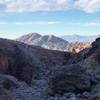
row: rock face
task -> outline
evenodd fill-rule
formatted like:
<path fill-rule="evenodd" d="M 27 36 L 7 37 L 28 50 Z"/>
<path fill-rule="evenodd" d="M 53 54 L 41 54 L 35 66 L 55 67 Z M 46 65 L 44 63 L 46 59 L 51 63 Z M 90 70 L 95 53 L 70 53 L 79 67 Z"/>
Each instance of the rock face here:
<path fill-rule="evenodd" d="M 89 91 L 90 89 L 90 84 L 91 86 L 90 81 L 90 79 L 84 68 L 83 68 L 79 65 L 68 65 L 66 66 L 57 68 L 52 70 L 50 74 L 49 83 L 48 81 L 49 85 L 49 88 L 52 95 L 55 94 L 59 94 L 61 95 L 67 92 L 82 93 L 80 92 Z"/>
<path fill-rule="evenodd" d="M 91 47 L 91 43 L 89 42 L 71 42 L 73 43 L 69 43 L 68 47 L 68 51 L 72 52 L 73 53 L 77 53 L 87 48 Z"/>
<path fill-rule="evenodd" d="M 0 39 L 0 43 L 1 47 L 0 45 L 0 50 L 2 54 L 0 57 L 1 59 L 5 59 L 3 60 L 1 60 L 0 67 L 0 68 L 4 68 L 0 70 L 3 70 L 3 73 L 7 73 L 8 74 L 13 75 L 19 79 L 23 80 L 27 82 L 31 82 L 29 81 L 33 75 L 33 73 L 35 69 L 33 62 L 31 62 L 31 58 L 32 59 L 29 55 L 31 54 L 26 52 L 28 51 L 24 51 L 27 50 L 25 46 L 23 44 L 22 47 L 20 43 L 17 43 L 13 41 L 6 40 Z M 29 74 L 24 74 L 27 73 Z"/>
<path fill-rule="evenodd" d="M 69 63 L 69 64 L 73 63 L 71 64 L 76 64 L 76 63 L 80 64 L 84 67 L 88 69 L 90 71 L 94 71 L 92 72 L 99 70 L 100 70 L 99 65 L 100 67 L 99 61 L 100 55 L 99 57 L 100 53 L 100 38 L 97 38 L 96 41 L 93 42 L 90 48 L 85 49 L 81 51 L 80 52 L 75 54 L 70 58 Z"/>
<path fill-rule="evenodd" d="M 70 55 L 70 53 L 61 52 L 57 51 L 53 51 L 47 50 L 40 48 L 32 46 L 25 45 L 25 44 L 14 41 L 8 40 L 0 39 L 0 72 L 3 73 L 9 74 L 14 76 L 20 80 L 22 80 L 28 83 L 30 83 L 33 78 L 37 77 L 37 74 L 42 77 L 41 75 L 46 74 L 46 71 L 50 69 L 53 66 L 61 66 L 65 64 L 66 64 L 66 59 L 69 59 Z M 37 70 L 39 71 L 36 71 Z"/>
<path fill-rule="evenodd" d="M 5 71 L 8 67 L 8 59 L 6 55 L 1 52 L 0 53 L 0 73 L 4 73 Z"/>
<path fill-rule="evenodd" d="M 68 42 L 60 38 L 53 35 L 48 35 L 42 36 L 36 33 L 32 33 L 25 35 L 15 40 L 31 45 L 34 45 L 40 47 L 52 50 L 67 51 L 68 51 Z"/>

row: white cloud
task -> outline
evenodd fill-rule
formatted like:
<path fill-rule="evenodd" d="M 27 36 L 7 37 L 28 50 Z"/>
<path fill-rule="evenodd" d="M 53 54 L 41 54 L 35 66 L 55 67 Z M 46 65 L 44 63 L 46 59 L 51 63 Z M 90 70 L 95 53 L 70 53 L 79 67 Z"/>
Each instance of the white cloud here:
<path fill-rule="evenodd" d="M 76 8 L 84 11 L 90 13 L 98 11 L 100 11 L 100 0 L 78 0 L 75 2 L 75 6 Z"/>
<path fill-rule="evenodd" d="M 71 9 L 78 9 L 84 11 L 88 13 L 92 13 L 95 12 L 100 11 L 100 0 L 0 0 L 0 11 L 5 12 L 28 12 L 43 11 L 62 11 L 66 10 L 64 11 Z"/>
<path fill-rule="evenodd" d="M 33 25 L 31 24 L 36 25 L 48 25 L 59 24 L 61 22 L 55 21 L 36 21 L 32 22 L 16 22 L 11 24 L 22 25 Z"/>
<path fill-rule="evenodd" d="M 68 8 L 69 2 L 71 0 L 1 0 L 0 3 L 1 8 L 3 6 L 5 11 L 14 12 L 20 12 L 27 11 L 25 12 L 29 11 L 27 12 L 31 11 L 29 12 L 40 11 L 50 11 L 63 10 L 67 8 Z"/>

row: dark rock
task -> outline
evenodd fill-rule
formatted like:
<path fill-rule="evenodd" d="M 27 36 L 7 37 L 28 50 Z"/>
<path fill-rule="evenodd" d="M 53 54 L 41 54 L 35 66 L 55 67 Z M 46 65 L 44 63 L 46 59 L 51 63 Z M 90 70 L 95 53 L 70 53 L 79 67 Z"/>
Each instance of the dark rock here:
<path fill-rule="evenodd" d="M 67 99 L 71 97 L 75 97 L 75 94 L 73 93 L 68 92 L 70 93 L 65 93 L 64 95 Z"/>
<path fill-rule="evenodd" d="M 7 90 L 9 90 L 13 88 L 17 88 L 19 83 L 17 79 L 13 77 L 14 76 L 0 74 L 0 87 L 2 87 L 6 89 Z"/>
<path fill-rule="evenodd" d="M 15 78 L 13 76 L 0 74 L 0 100 L 12 100 L 11 97 L 11 90 L 14 88 L 18 88 L 19 84 L 18 80 Z"/>
<path fill-rule="evenodd" d="M 84 92 L 82 95 L 83 98 L 85 99 L 89 99 L 90 97 L 90 93 L 88 92 Z"/>
<path fill-rule="evenodd" d="M 91 76 L 91 82 L 94 84 L 99 84 L 100 82 L 100 70 L 96 71 L 98 72 L 93 72 Z"/>
<path fill-rule="evenodd" d="M 92 48 L 98 48 L 99 45 L 100 47 L 100 37 L 96 39 L 92 44 Z"/>
<path fill-rule="evenodd" d="M 92 85 L 91 93 L 95 95 L 96 94 L 100 94 L 100 83 L 98 84 L 97 84 L 93 86 Z"/>
<path fill-rule="evenodd" d="M 78 65 L 74 64 L 75 65 L 69 65 L 61 67 L 56 68 L 52 70 L 49 74 L 50 75 L 48 83 L 49 85 L 48 89 L 48 93 L 52 95 L 53 94 L 63 94 L 67 92 L 69 92 L 80 93 L 85 91 L 89 91 L 91 83 L 90 85 L 90 78 L 85 71 L 85 69 Z"/>
<path fill-rule="evenodd" d="M 0 100 L 12 100 L 10 97 L 10 93 L 5 89 L 2 87 L 0 87 Z"/>
<path fill-rule="evenodd" d="M 86 60 L 84 59 L 88 58 L 88 53 L 90 49 L 91 48 L 87 48 L 85 49 L 84 49 L 78 53 L 76 53 L 72 55 L 67 63 L 68 64 L 76 64 L 80 62 Z"/>
<path fill-rule="evenodd" d="M 8 56 L 7 58 L 6 54 L 4 54 L 1 50 L 0 53 L 0 73 L 5 73 L 8 68 Z"/>
<path fill-rule="evenodd" d="M 96 55 L 97 62 L 99 63 L 100 66 L 100 47 Z"/>
<path fill-rule="evenodd" d="M 61 66 L 66 64 L 66 60 L 69 59 L 70 55 L 70 53 L 57 51 L 48 50 L 40 48 L 34 46 L 30 46 L 23 43 L 18 42 L 10 40 L 2 39 L 0 39 L 0 73 L 7 74 L 9 74 L 16 77 L 17 78 L 22 81 L 24 81 L 30 84 L 32 80 L 32 79 L 37 78 L 42 78 L 46 77 L 46 75 L 47 71 L 51 69 L 53 65 L 54 66 Z"/>
<path fill-rule="evenodd" d="M 91 97 L 87 100 L 100 100 L 100 94 L 93 94 L 95 95 L 91 95 Z"/>

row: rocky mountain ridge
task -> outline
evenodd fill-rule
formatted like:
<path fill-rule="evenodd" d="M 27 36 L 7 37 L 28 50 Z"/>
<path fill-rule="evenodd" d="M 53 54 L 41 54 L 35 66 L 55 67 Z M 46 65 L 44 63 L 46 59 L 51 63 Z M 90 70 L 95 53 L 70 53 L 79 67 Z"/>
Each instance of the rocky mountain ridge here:
<path fill-rule="evenodd" d="M 25 43 L 29 45 L 33 45 L 44 48 L 52 50 L 67 51 L 68 45 L 68 41 L 66 41 L 60 38 L 53 35 L 46 35 L 42 36 L 37 33 L 30 33 L 28 34 L 23 36 L 15 40 L 17 40 L 17 41 Z"/>
<path fill-rule="evenodd" d="M 41 48 L 41 47 L 44 48 L 52 50 L 67 51 L 71 52 L 76 53 L 84 49 L 85 48 L 91 47 L 90 46 L 91 44 L 92 43 L 87 41 L 83 42 L 68 42 L 67 40 L 63 40 L 62 38 L 57 37 L 53 35 L 47 35 L 41 36 L 40 34 L 36 33 L 31 33 L 24 35 L 17 39 L 16 40 L 20 42 L 22 42 L 29 45 L 33 45 L 37 46 Z M 70 41 L 69 38 L 68 40 Z"/>

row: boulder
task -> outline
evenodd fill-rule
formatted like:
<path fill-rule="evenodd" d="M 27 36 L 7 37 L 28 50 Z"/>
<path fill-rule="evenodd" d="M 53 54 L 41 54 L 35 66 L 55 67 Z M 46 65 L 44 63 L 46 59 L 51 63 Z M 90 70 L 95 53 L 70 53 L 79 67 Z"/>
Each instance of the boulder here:
<path fill-rule="evenodd" d="M 19 86 L 19 82 L 15 77 L 8 75 L 0 74 L 0 87 L 2 87 L 6 89 L 7 90 L 9 90 L 13 88 L 17 88 Z"/>
<path fill-rule="evenodd" d="M 93 95 L 87 100 L 100 100 L 100 93 L 98 94 L 98 93 Z"/>
<path fill-rule="evenodd" d="M 49 75 L 48 84 L 49 88 L 48 86 L 48 94 L 52 95 L 59 94 L 60 94 L 60 95 L 65 93 L 68 92 L 80 93 L 86 91 L 90 91 L 90 85 L 91 87 L 90 78 L 86 72 L 84 68 L 83 69 L 80 65 L 74 64 L 70 65 L 68 65 L 61 67 L 56 68 L 50 71 Z"/>
<path fill-rule="evenodd" d="M 5 89 L 1 87 L 0 88 L 0 100 L 12 100 L 10 97 L 10 93 Z"/>
<path fill-rule="evenodd" d="M 11 93 L 12 89 L 17 88 L 19 87 L 19 83 L 17 79 L 12 76 L 8 75 L 0 74 L 0 100 L 12 100 L 11 97 Z"/>

